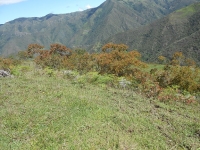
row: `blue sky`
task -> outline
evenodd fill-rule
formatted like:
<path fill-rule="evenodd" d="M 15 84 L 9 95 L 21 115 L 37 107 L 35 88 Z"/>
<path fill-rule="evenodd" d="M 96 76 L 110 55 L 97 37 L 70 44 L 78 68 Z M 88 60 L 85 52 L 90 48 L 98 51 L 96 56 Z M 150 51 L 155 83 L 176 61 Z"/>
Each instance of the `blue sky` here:
<path fill-rule="evenodd" d="M 57 14 L 61 14 L 73 12 L 78 11 L 82 11 L 87 9 L 96 7 L 103 3 L 106 0 L 0 0 L 0 24 L 3 24 L 9 21 L 13 20 L 17 18 L 24 17 L 41 17 L 46 15 L 50 13 Z"/>

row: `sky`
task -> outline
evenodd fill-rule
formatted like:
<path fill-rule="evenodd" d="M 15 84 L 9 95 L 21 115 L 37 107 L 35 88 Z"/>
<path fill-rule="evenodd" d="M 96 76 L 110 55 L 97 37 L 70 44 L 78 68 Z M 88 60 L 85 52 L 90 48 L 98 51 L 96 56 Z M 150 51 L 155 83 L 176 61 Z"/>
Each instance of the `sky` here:
<path fill-rule="evenodd" d="M 41 17 L 51 13 L 56 14 L 62 14 L 74 12 L 78 11 L 82 11 L 87 9 L 96 7 L 103 3 L 106 0 L 0 0 L 0 24 L 3 24 L 14 19 L 22 17 Z"/>

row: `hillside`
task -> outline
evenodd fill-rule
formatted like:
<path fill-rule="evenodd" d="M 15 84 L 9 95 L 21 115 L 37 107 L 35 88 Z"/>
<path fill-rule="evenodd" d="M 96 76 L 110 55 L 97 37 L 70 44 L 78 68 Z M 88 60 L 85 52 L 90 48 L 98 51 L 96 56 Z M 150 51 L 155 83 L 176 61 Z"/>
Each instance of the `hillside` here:
<path fill-rule="evenodd" d="M 164 0 L 136 0 L 108 0 L 98 7 L 87 10 L 82 12 L 78 12 L 67 14 L 49 14 L 43 17 L 39 18 L 19 18 L 2 25 L 0 25 L 0 54 L 6 56 L 10 54 L 15 53 L 21 50 L 25 50 L 27 46 L 31 43 L 38 43 L 44 45 L 47 49 L 50 44 L 55 42 L 64 44 L 71 48 L 78 47 L 86 48 L 91 51 L 98 51 L 101 42 L 107 39 L 115 34 L 129 30 L 135 29 L 143 25 L 145 25 L 174 11 L 178 9 L 200 0 Z"/>
<path fill-rule="evenodd" d="M 200 3 L 196 3 L 191 5 L 187 7 L 176 11 L 168 16 L 164 18 L 159 19 L 148 25 L 134 30 L 130 30 L 126 32 L 117 34 L 105 42 L 125 43 L 130 46 L 130 49 L 138 49 L 142 53 L 144 60 L 151 61 L 155 61 L 160 54 L 169 58 L 174 52 L 179 51 L 183 52 L 186 56 L 195 59 L 199 64 L 200 60 L 200 21 Z"/>
<path fill-rule="evenodd" d="M 134 91 L 129 89 L 109 87 L 95 82 L 96 77 L 93 77 L 93 84 L 88 82 L 88 80 L 76 82 L 78 80 L 70 78 L 61 71 L 52 70 L 51 77 L 48 69 L 39 69 L 30 62 L 26 62 L 13 68 L 14 78 L 0 78 L 1 85 L 0 88 L 0 118 L 1 122 L 0 131 L 0 146 L 2 150 L 13 149 L 17 150 L 34 149 L 80 149 L 84 150 L 93 149 L 134 149 L 139 150 L 172 149 L 192 149 L 196 150 L 200 148 L 200 124 L 199 103 L 186 104 L 178 101 L 162 102 L 154 98 L 149 99 L 142 96 Z M 105 82 L 105 77 L 101 76 L 99 81 Z"/>

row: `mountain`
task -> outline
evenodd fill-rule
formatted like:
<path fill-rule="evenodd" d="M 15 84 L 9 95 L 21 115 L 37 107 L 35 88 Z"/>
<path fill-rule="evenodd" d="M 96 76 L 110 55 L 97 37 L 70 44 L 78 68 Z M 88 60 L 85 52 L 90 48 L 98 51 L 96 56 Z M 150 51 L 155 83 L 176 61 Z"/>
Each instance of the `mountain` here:
<path fill-rule="evenodd" d="M 107 39 L 105 43 L 109 41 L 109 42 L 122 43 L 129 45 L 130 49 L 138 49 L 142 54 L 144 60 L 151 61 L 155 61 L 160 54 L 169 58 L 174 52 L 179 51 L 183 52 L 186 56 L 195 59 L 200 65 L 200 7 L 200 3 L 196 3 L 189 6 L 176 11 L 165 17 L 155 21 L 148 25 L 139 28 L 135 30 L 130 30 L 126 32 L 119 33 L 108 39 Z"/>
<path fill-rule="evenodd" d="M 98 7 L 83 11 L 84 12 L 78 12 L 66 14 L 49 14 L 43 17 L 23 18 L 19 18 L 4 24 L 0 26 L 0 55 L 6 56 L 10 54 L 15 53 L 21 50 L 25 50 L 27 46 L 31 43 L 37 43 L 43 45 L 47 48 L 52 43 L 60 43 L 64 44 L 68 47 L 72 48 L 77 47 L 85 48 L 91 51 L 97 51 L 101 45 L 100 43 L 106 39 L 118 33 L 127 31 L 128 30 L 132 30 L 156 20 L 178 9 L 186 6 L 200 0 L 132 0 L 107 0 Z"/>

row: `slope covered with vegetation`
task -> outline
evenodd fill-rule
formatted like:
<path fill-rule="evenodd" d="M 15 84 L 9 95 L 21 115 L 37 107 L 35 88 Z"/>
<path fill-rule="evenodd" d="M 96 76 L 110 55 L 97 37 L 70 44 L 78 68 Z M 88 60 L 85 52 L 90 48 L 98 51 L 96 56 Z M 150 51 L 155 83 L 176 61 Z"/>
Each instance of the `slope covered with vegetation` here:
<path fill-rule="evenodd" d="M 117 43 L 125 43 L 130 46 L 131 49 L 138 49 L 143 56 L 144 60 L 155 62 L 159 55 L 163 55 L 166 57 L 170 58 L 174 52 L 179 51 L 188 57 L 193 58 L 199 65 L 200 59 L 200 38 L 199 40 L 200 32 L 200 25 L 199 27 L 200 21 L 200 3 L 195 4 L 191 5 L 182 9 L 178 10 L 166 17 L 158 20 L 144 27 L 139 28 L 135 30 L 129 31 L 115 35 L 115 36 L 105 42 L 111 41 Z"/>
<path fill-rule="evenodd" d="M 112 80 L 110 75 L 98 75 L 93 73 L 78 75 L 75 71 L 53 70 L 48 68 L 42 69 L 31 61 L 26 61 L 18 65 L 10 67 L 14 78 L 0 78 L 0 118 L 1 122 L 0 131 L 0 145 L 1 149 L 13 149 L 17 150 L 32 149 L 122 149 L 149 149 L 196 149 L 200 148 L 200 123 L 199 102 L 185 104 L 183 101 L 176 101 L 172 100 L 163 102 L 153 98 L 147 98 L 141 95 L 132 88 L 122 86 L 118 83 L 114 88 L 110 84 Z"/>
<path fill-rule="evenodd" d="M 173 40 L 181 36 L 180 40 L 190 44 L 189 38 L 185 36 L 189 34 L 194 37 L 194 43 L 198 42 L 197 36 L 199 28 L 199 4 L 193 5 L 180 10 L 163 19 L 162 23 L 157 26 L 158 21 L 144 27 L 141 32 L 137 30 L 127 33 L 120 34 L 120 38 L 111 38 L 115 41 L 121 39 L 120 43 L 124 40 L 134 48 L 121 44 L 108 43 L 101 46 L 100 40 L 107 38 L 116 31 L 127 30 L 131 24 L 139 26 L 160 17 L 156 10 L 160 10 L 161 15 L 165 14 L 190 3 L 188 1 L 168 0 L 142 0 L 108 0 L 97 8 L 88 10 L 81 13 L 75 13 L 64 15 L 56 15 L 50 14 L 42 18 L 21 18 L 0 26 L 0 34 L 3 38 L 0 42 L 0 46 L 5 47 L 7 54 L 12 53 L 14 43 L 16 51 L 27 42 L 26 51 L 21 51 L 14 57 L 5 58 L 0 56 L 0 69 L 13 76 L 7 77 L 0 76 L 0 149 L 7 149 L 101 149 L 153 149 L 200 149 L 200 69 L 194 60 L 177 49 L 170 53 L 162 53 L 156 49 L 164 40 L 166 45 L 173 47 Z M 87 36 L 91 36 L 93 42 L 98 41 L 97 45 L 93 46 L 93 51 L 100 49 L 98 53 L 88 53 L 84 48 L 70 48 L 58 43 L 50 44 L 62 38 L 64 44 L 66 35 L 73 42 L 80 44 L 82 40 L 89 45 Z M 149 51 L 141 50 L 142 54 L 138 51 L 133 49 L 138 47 L 130 43 L 135 42 L 133 35 L 140 40 L 146 38 L 141 44 L 146 48 L 146 43 L 154 43 L 155 48 L 148 46 L 151 50 L 149 55 Z M 123 21 L 123 14 L 130 16 L 135 15 L 140 18 L 136 21 L 132 20 L 125 21 L 123 25 L 118 19 L 111 22 L 110 18 L 118 16 Z M 155 58 L 159 64 L 152 64 L 146 63 L 140 58 L 149 56 Z M 182 34 L 174 35 L 174 29 L 178 30 Z M 50 32 L 56 34 L 47 34 L 44 39 L 42 34 Z M 147 37 L 154 39 L 154 41 L 148 41 Z M 5 41 L 9 41 L 11 43 L 6 46 Z M 163 32 L 164 38 L 158 35 Z M 113 23 L 120 26 L 113 27 Z M 30 45 L 30 41 L 37 42 Z M 151 12 L 147 15 L 144 11 Z M 147 7 L 150 1 L 152 5 Z M 45 43 L 44 46 L 37 43 Z M 156 26 L 158 31 L 152 27 Z M 26 24 L 27 28 L 22 27 Z M 78 19 L 79 23 L 75 24 Z M 164 29 L 161 27 L 165 24 Z M 12 30 L 9 34 L 8 30 Z"/>

